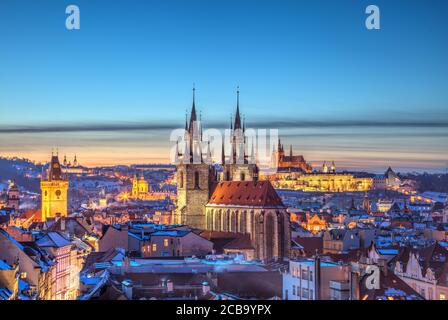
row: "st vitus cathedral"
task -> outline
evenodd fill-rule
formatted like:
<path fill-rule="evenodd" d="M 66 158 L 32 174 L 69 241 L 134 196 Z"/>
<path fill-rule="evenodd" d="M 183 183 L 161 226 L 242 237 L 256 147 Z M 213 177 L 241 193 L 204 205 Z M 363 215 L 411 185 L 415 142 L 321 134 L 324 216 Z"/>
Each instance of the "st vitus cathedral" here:
<path fill-rule="evenodd" d="M 245 248 L 245 252 L 252 251 L 249 255 L 254 258 L 266 261 L 285 258 L 289 256 L 290 241 L 290 225 L 289 216 L 280 198 L 269 181 L 258 181 L 258 168 L 253 146 L 249 156 L 247 150 L 245 131 L 245 125 L 241 119 L 239 103 L 239 90 L 237 94 L 237 102 L 235 119 L 231 119 L 230 129 L 230 149 L 226 154 L 223 140 L 221 161 L 222 173 L 219 175 L 211 161 L 210 145 L 202 140 L 202 124 L 198 121 L 195 102 L 195 91 L 193 88 L 193 101 L 189 122 L 186 118 L 185 128 L 184 147 L 182 151 L 176 149 L 177 177 L 177 206 L 173 221 L 178 224 L 184 224 L 197 229 L 213 232 L 226 232 L 250 237 L 251 248 Z M 202 153 L 204 144 L 206 152 Z"/>

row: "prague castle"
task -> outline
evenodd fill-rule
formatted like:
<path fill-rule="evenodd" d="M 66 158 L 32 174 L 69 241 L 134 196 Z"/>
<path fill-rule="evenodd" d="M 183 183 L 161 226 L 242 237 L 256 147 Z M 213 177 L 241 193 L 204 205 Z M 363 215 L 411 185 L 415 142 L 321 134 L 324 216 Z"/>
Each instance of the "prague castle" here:
<path fill-rule="evenodd" d="M 40 184 L 41 188 L 42 206 L 42 221 L 57 217 L 66 217 L 68 209 L 68 193 L 69 183 L 67 174 L 62 171 L 58 156 L 53 154 L 49 166 L 49 167 L 42 175 Z"/>
<path fill-rule="evenodd" d="M 255 162 L 255 153 L 247 154 L 247 149 L 244 124 L 241 120 L 239 105 L 239 92 L 237 92 L 237 102 L 235 119 L 231 122 L 230 151 L 225 154 L 224 141 L 222 141 L 222 157 L 221 161 L 222 175 L 218 174 L 211 162 L 210 144 L 205 145 L 207 149 L 206 153 L 202 152 L 205 143 L 202 139 L 202 126 L 197 118 L 194 92 L 193 88 L 193 100 L 190 120 L 186 122 L 183 150 L 176 149 L 177 174 L 176 172 L 178 192 L 177 206 L 174 218 L 175 223 L 183 224 L 212 233 L 228 232 L 237 235 L 246 235 L 250 237 L 251 249 L 254 257 L 265 261 L 281 259 L 289 256 L 290 238 L 290 227 L 289 216 L 284 205 L 269 181 L 258 181 L 258 168 Z"/>
<path fill-rule="evenodd" d="M 307 192 L 343 192 L 366 191 L 373 189 L 373 178 L 365 176 L 355 176 L 354 174 L 345 172 L 339 173 L 335 170 L 337 169 L 333 161 L 329 167 L 325 161 L 320 172 L 304 173 L 280 173 L 271 175 L 265 179 L 269 179 L 276 188 L 280 189 L 299 190 Z"/>

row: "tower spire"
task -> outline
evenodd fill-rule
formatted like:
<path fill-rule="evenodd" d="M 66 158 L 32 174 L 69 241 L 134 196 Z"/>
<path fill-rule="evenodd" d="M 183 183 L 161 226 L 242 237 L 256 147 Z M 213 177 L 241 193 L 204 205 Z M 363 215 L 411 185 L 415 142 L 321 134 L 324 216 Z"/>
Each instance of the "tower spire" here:
<path fill-rule="evenodd" d="M 187 130 L 191 133 L 192 133 L 194 124 L 197 120 L 196 112 L 195 101 L 195 87 L 193 83 L 193 94 L 192 107 L 190 119 L 189 130 Z"/>
<path fill-rule="evenodd" d="M 237 129 L 241 129 L 241 121 L 239 107 L 239 95 L 240 91 L 239 90 L 239 85 L 237 88 L 237 106 L 235 119 L 235 123 L 234 128 Z"/>
<path fill-rule="evenodd" d="M 222 149 L 221 153 L 222 151 L 221 158 L 222 158 L 221 160 L 223 167 L 225 164 L 225 154 L 224 141 L 224 137 L 222 140 Z"/>

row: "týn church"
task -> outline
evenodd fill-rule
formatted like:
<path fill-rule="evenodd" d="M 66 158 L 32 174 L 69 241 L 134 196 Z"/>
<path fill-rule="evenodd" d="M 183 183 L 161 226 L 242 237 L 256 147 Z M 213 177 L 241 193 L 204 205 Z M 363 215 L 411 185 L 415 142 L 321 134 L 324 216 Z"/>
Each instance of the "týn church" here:
<path fill-rule="evenodd" d="M 215 166 L 205 159 L 212 159 L 209 146 L 204 154 L 202 150 L 202 126 L 197 118 L 195 102 L 195 93 L 193 88 L 193 100 L 190 118 L 186 120 L 183 150 L 176 149 L 177 206 L 174 216 L 174 222 L 205 231 L 209 234 L 225 233 L 243 237 L 247 240 L 244 250 L 252 252 L 251 257 L 265 261 L 284 259 L 289 256 L 290 240 L 290 226 L 289 215 L 279 196 L 269 181 L 258 181 L 258 168 L 254 159 L 254 151 L 248 156 L 245 134 L 245 125 L 241 119 L 239 101 L 239 92 L 237 92 L 236 114 L 230 125 L 231 132 L 230 151 L 225 154 L 223 141 L 221 164 L 222 172 L 219 176 Z M 243 161 L 236 161 L 237 157 Z M 201 161 L 192 161 L 199 158 Z"/>

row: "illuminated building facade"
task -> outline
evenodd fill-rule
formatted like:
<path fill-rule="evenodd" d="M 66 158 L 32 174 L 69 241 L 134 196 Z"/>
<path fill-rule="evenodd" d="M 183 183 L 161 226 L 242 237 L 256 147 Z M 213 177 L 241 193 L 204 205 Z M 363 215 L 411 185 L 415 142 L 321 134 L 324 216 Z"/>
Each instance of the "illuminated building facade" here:
<path fill-rule="evenodd" d="M 327 226 L 327 224 L 326 220 L 320 217 L 316 214 L 305 221 L 301 223 L 302 227 L 310 231 L 314 234 L 316 234 L 323 230 L 326 230 Z"/>
<path fill-rule="evenodd" d="M 69 182 L 66 174 L 62 172 L 61 166 L 57 155 L 52 155 L 51 161 L 48 169 L 45 174 L 42 174 L 40 186 L 41 186 L 42 206 L 42 221 L 59 216 L 62 217 L 66 217 L 68 209 L 68 194 Z"/>
<path fill-rule="evenodd" d="M 371 190 L 373 186 L 373 179 L 369 177 L 356 177 L 352 174 L 346 173 L 313 173 L 311 174 L 303 174 L 299 175 L 294 179 L 281 179 L 277 180 L 269 178 L 276 189 L 277 188 L 281 189 L 300 190 L 310 192 L 342 192 L 365 191 Z"/>
<path fill-rule="evenodd" d="M 245 182 L 235 181 L 229 182 L 220 182 L 216 187 L 206 207 L 206 229 L 212 231 L 237 233 L 250 235 L 250 241 L 254 251 L 255 258 L 266 261 L 281 259 L 289 256 L 290 242 L 290 225 L 289 216 L 284 205 L 269 181 L 249 181 Z"/>
<path fill-rule="evenodd" d="M 137 175 L 134 175 L 134 176 L 132 184 L 132 198 L 134 199 L 138 199 L 143 200 L 146 195 L 147 195 L 148 191 L 148 183 L 144 178 L 143 174 L 138 179 Z"/>

